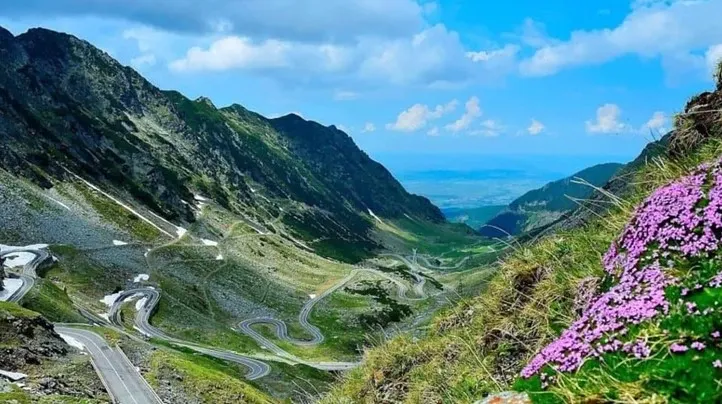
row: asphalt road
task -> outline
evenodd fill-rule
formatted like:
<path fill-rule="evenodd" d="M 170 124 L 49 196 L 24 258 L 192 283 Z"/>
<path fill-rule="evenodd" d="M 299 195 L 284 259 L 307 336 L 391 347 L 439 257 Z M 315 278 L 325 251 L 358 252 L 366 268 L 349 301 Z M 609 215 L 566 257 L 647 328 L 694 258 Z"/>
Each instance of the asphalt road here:
<path fill-rule="evenodd" d="M 281 348 L 272 341 L 253 329 L 252 326 L 258 324 L 265 324 L 273 326 L 277 338 L 297 345 L 306 346 L 316 345 L 324 341 L 324 337 L 320 330 L 308 321 L 310 314 L 316 304 L 348 283 L 360 273 L 370 273 L 384 278 L 397 285 L 399 298 L 411 301 L 427 299 L 424 286 L 427 279 L 415 272 L 416 266 L 401 255 L 389 255 L 404 262 L 410 269 L 415 281 L 414 286 L 416 297 L 407 297 L 408 287 L 406 283 L 383 272 L 377 270 L 363 268 L 357 269 L 328 289 L 306 302 L 299 313 L 298 319 L 299 323 L 313 338 L 306 340 L 301 340 L 289 336 L 287 326 L 284 321 L 267 317 L 260 317 L 245 320 L 239 323 L 239 331 L 254 339 L 259 344 L 275 354 L 321 370 L 346 370 L 358 366 L 361 362 L 312 362 L 301 359 Z"/>
<path fill-rule="evenodd" d="M 0 257 L 3 257 L 17 253 L 22 252 L 33 254 L 34 258 L 23 266 L 22 270 L 17 273 L 18 277 L 23 283 L 21 287 L 11 296 L 9 297 L 8 301 L 17 303 L 31 290 L 35 283 L 36 272 L 36 268 L 51 256 L 43 249 L 34 249 L 19 247 L 6 249 L 0 252 Z"/>
<path fill-rule="evenodd" d="M 167 341 L 179 346 L 185 347 L 204 354 L 243 365 L 249 369 L 245 377 L 249 380 L 254 380 L 260 378 L 269 374 L 271 369 L 269 365 L 261 361 L 231 351 L 214 349 L 191 343 L 171 337 L 149 324 L 149 319 L 160 298 L 160 294 L 157 290 L 149 288 L 139 288 L 126 291 L 120 294 L 110 309 L 109 318 L 112 323 L 120 328 L 124 328 L 120 314 L 120 310 L 123 304 L 130 298 L 136 295 L 142 295 L 146 300 L 137 313 L 134 319 L 134 324 L 140 332 L 150 337 Z"/>
<path fill-rule="evenodd" d="M 468 255 L 452 266 L 438 266 L 430 263 L 426 256 L 417 255 L 417 259 L 422 261 L 425 263 L 425 267 L 438 270 L 454 270 L 459 268 L 466 263 L 466 261 L 470 258 Z"/>
<path fill-rule="evenodd" d="M 71 337 L 84 345 L 86 351 L 90 354 L 95 368 L 109 393 L 118 404 L 155 404 L 162 403 L 153 390 L 128 360 L 119 348 L 112 349 L 101 336 L 90 331 L 80 329 L 64 327 L 56 325 L 55 329 L 59 334 Z"/>

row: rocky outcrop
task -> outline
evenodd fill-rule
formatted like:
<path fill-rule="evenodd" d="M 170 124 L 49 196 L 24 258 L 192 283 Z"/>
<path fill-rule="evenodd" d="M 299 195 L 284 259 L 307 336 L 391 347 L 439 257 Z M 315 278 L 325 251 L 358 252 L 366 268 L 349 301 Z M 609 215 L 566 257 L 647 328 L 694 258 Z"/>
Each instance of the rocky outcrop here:
<path fill-rule="evenodd" d="M 0 291 L 2 291 L 4 287 L 3 284 L 3 280 L 4 280 L 6 276 L 4 266 L 5 259 L 4 257 L 0 257 Z"/>
<path fill-rule="evenodd" d="M 20 308 L 9 303 L 4 303 L 0 308 L 0 339 L 3 343 L 0 349 L 0 360 L 3 370 L 14 371 L 22 370 L 28 365 L 39 365 L 45 360 L 68 355 L 68 346 L 54 330 L 52 324 L 38 314 Z"/>

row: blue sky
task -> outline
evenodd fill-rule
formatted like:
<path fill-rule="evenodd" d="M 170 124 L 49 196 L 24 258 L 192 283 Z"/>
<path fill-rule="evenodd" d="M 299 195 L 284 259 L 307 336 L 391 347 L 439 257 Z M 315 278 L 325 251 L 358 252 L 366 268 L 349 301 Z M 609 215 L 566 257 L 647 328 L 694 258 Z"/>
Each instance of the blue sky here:
<path fill-rule="evenodd" d="M 0 24 L 18 34 L 36 25 L 71 33 L 87 40 L 135 68 L 160 88 L 177 89 L 190 97 L 209 96 L 219 107 L 236 102 L 270 117 L 292 112 L 346 130 L 372 157 L 400 153 L 422 156 L 439 154 L 550 155 L 587 156 L 589 160 L 630 159 L 650 140 L 670 127 L 670 116 L 681 110 L 689 96 L 712 87 L 711 66 L 722 54 L 722 1 L 620 0 L 573 2 L 566 0 L 495 2 L 472 0 L 207 0 L 127 0 L 120 2 L 97 0 L 28 0 L 0 3 Z"/>

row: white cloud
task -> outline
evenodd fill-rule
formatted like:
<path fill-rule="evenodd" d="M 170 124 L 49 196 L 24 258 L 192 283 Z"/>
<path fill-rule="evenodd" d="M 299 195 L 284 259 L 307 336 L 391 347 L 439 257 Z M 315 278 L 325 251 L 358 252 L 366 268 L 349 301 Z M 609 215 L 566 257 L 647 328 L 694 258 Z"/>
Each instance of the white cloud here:
<path fill-rule="evenodd" d="M 574 31 L 567 41 L 547 45 L 537 50 L 533 56 L 521 62 L 520 69 L 522 74 L 534 76 L 549 75 L 573 66 L 600 64 L 628 54 L 636 54 L 643 57 L 668 56 L 707 48 L 715 44 L 722 43 L 722 27 L 717 16 L 722 15 L 722 1 L 670 0 L 666 1 L 638 1 L 622 23 L 616 27 L 587 31 Z"/>
<path fill-rule="evenodd" d="M 373 123 L 369 122 L 366 122 L 361 132 L 363 133 L 367 133 L 374 132 L 376 129 L 375 125 Z"/>
<path fill-rule="evenodd" d="M 439 128 L 435 126 L 436 127 L 431 128 L 427 133 L 427 135 L 432 136 L 438 136 L 440 131 L 439 132 Z"/>
<path fill-rule="evenodd" d="M 537 135 L 544 131 L 545 129 L 545 125 L 535 119 L 532 119 L 531 125 L 527 128 L 527 132 L 532 135 Z"/>
<path fill-rule="evenodd" d="M 358 93 L 351 91 L 336 91 L 334 94 L 334 100 L 341 101 L 345 101 L 357 99 L 359 95 Z"/>
<path fill-rule="evenodd" d="M 640 130 L 642 132 L 646 132 L 651 131 L 657 133 L 665 133 L 666 129 L 665 127 L 668 121 L 668 119 L 664 112 L 660 111 L 656 111 L 648 121 L 644 124 Z"/>
<path fill-rule="evenodd" d="M 596 112 L 596 120 L 592 121 L 586 121 L 586 128 L 587 132 L 592 133 L 608 134 L 625 132 L 629 130 L 629 126 L 619 121 L 621 114 L 621 109 L 615 104 L 608 103 L 598 108 Z"/>
<path fill-rule="evenodd" d="M 0 1 L 0 15 L 13 19 L 26 17 L 35 18 L 85 17 L 92 16 L 114 20 L 132 21 L 167 31 L 203 36 L 225 32 L 242 37 L 250 37 L 261 40 L 273 38 L 298 42 L 351 42 L 360 36 L 370 35 L 387 38 L 396 38 L 411 35 L 424 27 L 424 9 L 416 0 L 346 0 L 342 1 L 312 0 L 212 0 L 201 1 L 189 0 L 130 0 L 126 1 L 74 0 L 51 1 L 43 0 L 24 0 L 20 1 Z"/>
<path fill-rule="evenodd" d="M 187 71 L 244 69 L 262 71 L 271 76 L 299 82 L 353 83 L 359 85 L 418 85 L 434 88 L 452 88 L 475 82 L 495 82 L 515 69 L 516 58 L 519 48 L 514 44 L 498 49 L 468 52 L 461 42 L 458 34 L 440 23 L 427 28 L 412 36 L 388 39 L 375 36 L 360 36 L 353 43 L 333 44 L 329 42 L 306 43 L 277 39 L 256 40 L 251 37 L 227 36 L 188 50 L 184 58 L 177 59 L 169 65 L 175 71 Z M 339 94 L 341 98 L 346 99 L 343 94 Z"/>
<path fill-rule="evenodd" d="M 189 50 L 184 58 L 175 61 L 170 64 L 171 69 L 178 71 L 213 70 L 225 70 L 235 68 L 245 68 L 250 69 L 282 67 L 288 64 L 286 53 L 290 48 L 290 44 L 275 40 L 267 40 L 260 43 L 253 43 L 249 38 L 231 37 L 226 37 L 215 42 L 206 50 L 199 47 L 194 47 Z"/>
<path fill-rule="evenodd" d="M 517 45 L 513 45 L 509 44 L 502 48 L 490 50 L 485 51 L 485 50 L 475 52 L 471 51 L 465 53 L 466 57 L 470 59 L 474 62 L 488 62 L 498 60 L 506 60 L 513 59 L 520 49 Z"/>
<path fill-rule="evenodd" d="M 530 18 L 527 18 L 518 30 L 518 35 L 515 35 L 521 43 L 533 48 L 540 48 L 554 44 L 558 42 L 547 34 L 545 25 Z"/>
<path fill-rule="evenodd" d="M 445 126 L 446 130 L 454 132 L 458 132 L 462 130 L 467 129 L 475 119 L 481 116 L 481 110 L 479 104 L 479 100 L 477 96 L 472 96 L 465 104 L 465 111 L 463 115 L 457 120 Z"/>
<path fill-rule="evenodd" d="M 710 74 L 714 73 L 719 63 L 722 62 L 722 44 L 718 44 L 713 46 L 712 46 L 706 51 L 705 55 L 705 59 L 708 70 Z"/>
<path fill-rule="evenodd" d="M 489 137 L 495 137 L 500 135 L 505 129 L 503 125 L 497 121 L 489 119 L 483 121 L 480 125 L 482 129 L 471 130 L 468 135 L 481 135 Z"/>
<path fill-rule="evenodd" d="M 394 131 L 413 132 L 423 128 L 429 121 L 438 119 L 455 109 L 458 104 L 458 100 L 453 100 L 448 103 L 443 105 L 438 105 L 433 109 L 426 105 L 422 104 L 416 104 L 399 114 L 395 122 L 387 124 L 386 128 Z"/>

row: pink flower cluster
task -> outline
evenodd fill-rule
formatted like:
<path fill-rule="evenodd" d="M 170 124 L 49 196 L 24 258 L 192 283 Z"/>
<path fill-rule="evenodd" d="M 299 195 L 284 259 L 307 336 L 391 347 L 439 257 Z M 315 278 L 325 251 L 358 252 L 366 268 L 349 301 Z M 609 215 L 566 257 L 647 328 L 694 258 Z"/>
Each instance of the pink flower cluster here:
<path fill-rule="evenodd" d="M 588 357 L 596 357 L 606 352 L 624 351 L 638 358 L 648 357 L 651 351 L 644 341 L 621 343 L 620 338 L 627 333 L 627 327 L 669 312 L 670 303 L 665 299 L 665 288 L 678 283 L 677 279 L 666 273 L 659 261 L 664 260 L 668 267 L 673 264 L 672 257 L 686 257 L 699 256 L 719 248 L 722 228 L 722 174 L 719 163 L 712 166 L 702 166 L 693 174 L 658 189 L 639 207 L 617 241 L 613 242 L 603 259 L 604 269 L 617 280 L 617 284 L 594 300 L 576 321 L 555 340 L 534 357 L 521 372 L 522 376 L 528 378 L 538 373 L 547 364 L 557 371 L 566 372 L 577 370 Z M 708 177 L 707 169 L 712 171 L 713 184 L 707 196 L 704 186 Z M 688 349 L 685 345 L 674 344 L 669 348 L 674 352 L 682 352 Z M 722 273 L 709 283 L 717 285 L 722 285 Z M 688 303 L 686 309 L 690 312 L 698 312 L 695 303 Z M 692 349 L 704 349 L 702 342 L 692 344 Z"/>
<path fill-rule="evenodd" d="M 657 263 L 644 268 L 643 270 L 625 272 L 619 283 L 597 298 L 591 306 L 556 340 L 543 349 L 522 371 L 522 377 L 530 377 L 535 374 L 546 364 L 552 364 L 555 369 L 562 372 L 576 370 L 587 357 L 623 349 L 632 353 L 636 356 L 648 356 L 646 345 L 626 346 L 615 337 L 626 334 L 626 327 L 631 324 L 637 324 L 656 315 L 660 312 L 667 312 L 669 305 L 664 296 L 664 288 L 671 283 Z M 606 343 L 600 342 L 604 337 L 612 342 Z"/>

